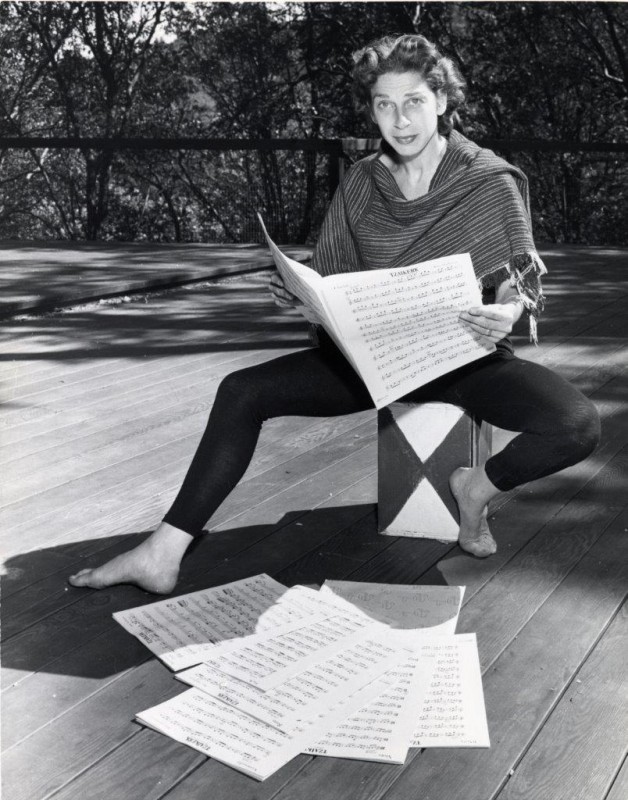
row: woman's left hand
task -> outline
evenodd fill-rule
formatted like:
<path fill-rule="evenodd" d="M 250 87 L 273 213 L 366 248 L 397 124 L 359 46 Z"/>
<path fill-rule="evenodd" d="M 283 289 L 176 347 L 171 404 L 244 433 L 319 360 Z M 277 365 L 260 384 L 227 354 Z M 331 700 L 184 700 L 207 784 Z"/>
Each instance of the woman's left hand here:
<path fill-rule="evenodd" d="M 488 345 L 497 343 L 511 332 L 518 315 L 517 305 L 512 303 L 492 304 L 473 307 L 460 313 L 459 319 L 471 330 L 479 334 L 481 343 Z"/>

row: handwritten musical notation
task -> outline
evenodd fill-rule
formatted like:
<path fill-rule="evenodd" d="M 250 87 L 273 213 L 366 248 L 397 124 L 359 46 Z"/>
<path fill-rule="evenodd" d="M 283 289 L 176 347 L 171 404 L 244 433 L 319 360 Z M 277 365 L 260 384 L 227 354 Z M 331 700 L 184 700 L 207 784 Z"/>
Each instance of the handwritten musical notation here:
<path fill-rule="evenodd" d="M 367 705 L 360 709 L 335 729 L 330 730 L 319 740 L 304 751 L 311 754 L 332 757 L 360 759 L 404 764 L 416 724 L 417 709 L 422 707 L 435 665 L 435 656 L 424 652 L 414 652 L 406 656 L 405 660 L 391 669 L 382 680 L 386 685 L 384 691 Z"/>
<path fill-rule="evenodd" d="M 460 312 L 483 302 L 469 253 L 457 254 L 399 268 L 345 273 L 323 277 L 308 267 L 285 256 L 263 229 L 277 267 L 288 289 L 303 301 L 308 317 L 322 324 L 363 379 L 378 409 L 445 374 L 495 350 L 494 345 L 486 345 L 459 321 Z"/>
<path fill-rule="evenodd" d="M 301 752 L 315 756 L 376 760 L 383 763 L 403 763 L 410 747 L 488 747 L 489 741 L 475 634 L 454 635 L 464 590 L 461 586 L 405 586 L 329 580 L 319 591 L 299 586 L 288 589 L 264 574 L 114 614 L 118 621 L 170 666 L 193 665 L 175 676 L 191 688 L 165 702 L 137 714 L 137 721 L 262 781 Z"/>
<path fill-rule="evenodd" d="M 485 708 L 476 638 L 475 634 L 469 633 L 426 642 L 423 647 L 424 652 L 436 656 L 435 669 L 420 712 L 412 740 L 412 746 L 425 748 L 430 747 L 489 747 L 490 743 Z"/>
<path fill-rule="evenodd" d="M 360 372 L 378 407 L 385 405 L 444 374 L 485 355 L 494 348 L 482 345 L 477 336 L 466 329 L 458 318 L 462 310 L 481 303 L 481 295 L 468 253 L 392 270 L 382 270 L 334 276 L 326 279 L 325 297 L 338 324 L 343 341 L 349 343 Z"/>
<path fill-rule="evenodd" d="M 379 636 L 368 638 L 308 668 L 277 686 L 266 691 L 262 691 L 243 679 L 236 678 L 215 668 L 211 663 L 202 664 L 177 676 L 181 681 L 200 689 L 243 711 L 287 733 L 296 729 L 322 708 L 331 707 L 395 667 L 404 653 L 401 647 L 387 644 L 381 632 Z"/>
<path fill-rule="evenodd" d="M 329 727 L 335 727 L 344 719 L 372 700 L 383 688 L 378 682 L 373 682 L 331 708 L 327 708 L 289 733 L 285 733 L 249 715 L 231 707 L 199 689 L 192 688 L 165 702 L 137 714 L 136 719 L 146 726 L 259 780 L 264 780 L 309 747 Z"/>
<path fill-rule="evenodd" d="M 321 605 L 321 599 L 314 590 L 299 585 L 290 589 L 263 574 L 213 588 L 114 613 L 114 619 L 144 644 L 168 666 L 175 671 L 200 663 L 219 652 L 226 652 L 246 642 L 289 632 L 302 626 L 322 619 L 337 611 L 335 606 Z"/>

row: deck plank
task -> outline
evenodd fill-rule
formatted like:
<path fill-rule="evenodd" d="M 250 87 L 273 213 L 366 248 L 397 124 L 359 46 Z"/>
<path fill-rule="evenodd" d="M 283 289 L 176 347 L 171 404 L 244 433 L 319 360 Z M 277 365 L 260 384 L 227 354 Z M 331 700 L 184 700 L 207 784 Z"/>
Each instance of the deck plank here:
<path fill-rule="evenodd" d="M 112 501 L 112 491 L 115 504 L 120 508 L 126 508 L 128 498 L 136 501 L 153 488 L 158 488 L 161 493 L 174 494 L 184 475 L 200 435 L 198 430 L 186 437 L 147 451 L 143 450 L 136 456 L 87 474 L 77 479 L 43 491 L 31 498 L 6 506 L 0 517 L 4 525 L 4 533 L 21 542 L 23 548 L 28 546 L 30 537 L 36 538 L 37 533 L 32 524 L 44 520 L 51 539 L 55 541 L 57 530 L 62 537 L 64 532 L 85 524 L 85 520 L 98 517 Z M 49 526 L 46 518 L 54 518 L 58 523 Z"/>
<path fill-rule="evenodd" d="M 628 704 L 628 685 L 626 681 L 626 664 L 628 660 L 628 605 L 624 604 L 593 652 L 579 671 L 503 791 L 498 800 L 544 800 L 550 796 L 553 800 L 588 800 L 592 797 L 605 797 L 619 768 L 626 756 L 628 749 L 624 710 Z M 628 523 L 628 513 L 624 517 L 624 528 Z"/>
<path fill-rule="evenodd" d="M 251 480 L 256 478 L 266 471 L 297 458 L 303 453 L 348 431 L 353 431 L 354 438 L 360 438 L 360 426 L 368 420 L 368 414 L 339 418 L 281 418 L 267 422 L 265 426 L 253 459 L 240 484 L 240 496 Z M 34 583 L 60 571 L 52 564 L 48 564 L 44 558 L 33 564 L 36 553 L 29 554 L 29 567 L 28 576 L 24 570 L 9 570 L 9 574 L 3 578 L 3 597 L 4 601 L 17 591 L 26 588 L 29 582 Z M 108 546 L 106 541 L 94 540 L 91 545 L 86 541 L 65 545 L 63 563 L 75 565 L 77 569 L 85 565 L 85 560 L 90 554 L 106 550 Z M 23 606 L 29 604 L 23 595 L 18 602 Z M 129 533 L 128 546 L 132 546 L 133 534 Z M 113 531 L 115 526 L 111 525 L 109 532 Z M 122 533 L 128 532 L 124 527 Z M 53 551 L 54 557 L 59 554 Z"/>
<path fill-rule="evenodd" d="M 150 380 L 145 376 L 137 376 L 133 370 L 128 381 L 118 381 L 111 377 L 109 386 L 93 386 L 91 396 L 87 391 L 81 399 L 75 397 L 70 400 L 65 396 L 53 403 L 26 405 L 2 416 L 2 446 L 14 448 L 15 444 L 38 436 L 47 435 L 63 427 L 65 436 L 73 426 L 89 422 L 97 415 L 106 414 L 125 408 L 130 409 L 129 414 L 133 414 L 132 407 L 140 402 L 145 404 L 154 400 L 160 401 L 164 396 L 182 397 L 189 391 L 196 392 L 201 384 L 240 368 L 257 363 L 293 350 L 294 348 L 277 347 L 269 353 L 261 352 L 252 345 L 227 356 L 192 360 L 182 359 L 174 365 L 170 365 L 162 359 Z M 184 385 L 190 380 L 190 390 Z"/>
<path fill-rule="evenodd" d="M 610 790 L 604 799 L 605 800 L 624 800 L 628 795 L 628 756 L 624 761 L 622 766 L 617 775 Z"/>
<path fill-rule="evenodd" d="M 136 735 L 112 752 L 105 761 L 99 763 L 64 786 L 53 796 L 58 800 L 75 800 L 81 796 L 92 800 L 110 800 L 113 796 L 118 800 L 133 800 L 137 798 L 144 800 L 158 800 L 180 781 L 181 775 L 192 771 L 205 760 L 203 756 L 190 748 L 185 748 L 156 732 L 147 729 Z M 136 768 L 139 762 L 143 765 L 141 772 Z M 110 780 L 113 772 L 116 776 L 114 781 Z"/>
<path fill-rule="evenodd" d="M 39 730 L 29 738 L 6 751 L 3 756 L 3 789 L 12 800 L 32 800 L 45 797 L 65 785 L 89 766 L 97 762 L 138 734 L 139 728 L 133 721 L 133 712 L 129 713 L 129 707 L 141 709 L 155 704 L 157 698 L 165 700 L 181 692 L 181 686 L 167 669 L 149 660 L 124 673 L 119 680 L 107 684 L 91 696 L 89 704 L 79 704 L 64 715 L 62 724 L 55 720 Z M 33 753 L 37 753 L 36 762 L 28 757 Z M 25 759 L 32 761 L 25 770 Z"/>
<path fill-rule="evenodd" d="M 267 246 L 256 244 L 169 243 L 127 242 L 31 241 L 0 243 L 0 251 L 3 255 L 0 282 L 2 297 L 0 316 L 53 308 L 59 305 L 83 303 L 92 298 L 101 298 L 110 294 L 157 289 L 186 282 L 220 278 L 270 266 L 272 262 Z M 298 260 L 309 259 L 311 248 L 289 245 L 282 249 Z"/>
<path fill-rule="evenodd" d="M 85 420 L 86 415 L 109 407 L 110 403 L 132 402 L 138 394 L 144 395 L 148 386 L 153 393 L 171 391 L 187 379 L 190 369 L 186 359 L 169 364 L 163 358 L 154 364 L 147 366 L 144 373 L 138 369 L 128 370 L 121 374 L 116 373 L 95 376 L 75 387 L 76 391 L 69 393 L 65 391 L 42 393 L 42 399 L 38 401 L 39 393 L 31 403 L 26 402 L 21 406 L 5 412 L 2 419 L 2 428 L 16 430 L 15 439 L 33 435 L 34 422 L 39 423 L 39 428 L 73 424 L 82 421 L 70 412 L 78 404 Z M 230 354 L 219 354 L 215 359 L 215 363 L 197 360 L 198 368 L 207 371 L 209 365 L 218 376 L 245 366 L 249 361 L 253 363 L 266 360 L 252 342 Z M 279 347 L 267 354 L 266 358 L 293 351 L 294 347 Z M 307 343 L 302 339 L 302 347 Z M 149 371 L 148 366 L 154 367 Z"/>
<path fill-rule="evenodd" d="M 85 409 L 75 411 L 74 422 L 66 417 L 53 427 L 48 426 L 40 430 L 21 431 L 24 435 L 20 438 L 15 435 L 0 448 L 0 463 L 10 463 L 12 471 L 19 470 L 24 463 L 24 472 L 28 469 L 28 456 L 41 459 L 40 467 L 63 460 L 67 453 L 75 455 L 86 447 L 92 447 L 100 440 L 106 441 L 119 435 L 119 427 L 123 425 L 131 429 L 145 418 L 190 403 L 200 404 L 210 402 L 215 390 L 216 382 L 235 368 L 246 366 L 249 360 L 258 363 L 252 357 L 254 349 L 240 353 L 232 359 L 221 361 L 217 358 L 208 356 L 183 360 L 182 380 L 177 378 L 168 367 L 165 381 L 146 382 L 142 389 L 130 395 L 125 393 L 99 405 L 95 415 L 92 407 L 87 414 Z M 199 411 L 208 406 L 201 405 Z"/>

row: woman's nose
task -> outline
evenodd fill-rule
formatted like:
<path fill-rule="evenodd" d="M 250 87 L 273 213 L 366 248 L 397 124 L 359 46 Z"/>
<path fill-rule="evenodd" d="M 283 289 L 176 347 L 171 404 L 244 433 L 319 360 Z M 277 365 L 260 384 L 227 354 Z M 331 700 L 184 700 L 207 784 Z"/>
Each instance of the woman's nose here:
<path fill-rule="evenodd" d="M 403 112 L 397 112 L 395 123 L 395 126 L 399 128 L 405 128 L 410 124 L 410 120 L 405 116 Z"/>

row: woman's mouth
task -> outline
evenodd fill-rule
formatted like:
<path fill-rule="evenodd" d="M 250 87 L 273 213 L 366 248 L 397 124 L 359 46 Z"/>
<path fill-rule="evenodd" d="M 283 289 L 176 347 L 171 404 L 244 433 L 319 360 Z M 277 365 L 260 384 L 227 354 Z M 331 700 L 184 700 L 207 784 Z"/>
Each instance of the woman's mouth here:
<path fill-rule="evenodd" d="M 406 136 L 402 137 L 396 136 L 394 137 L 395 141 L 399 143 L 399 144 L 406 145 L 412 143 L 417 137 L 416 133 L 415 135 Z"/>

